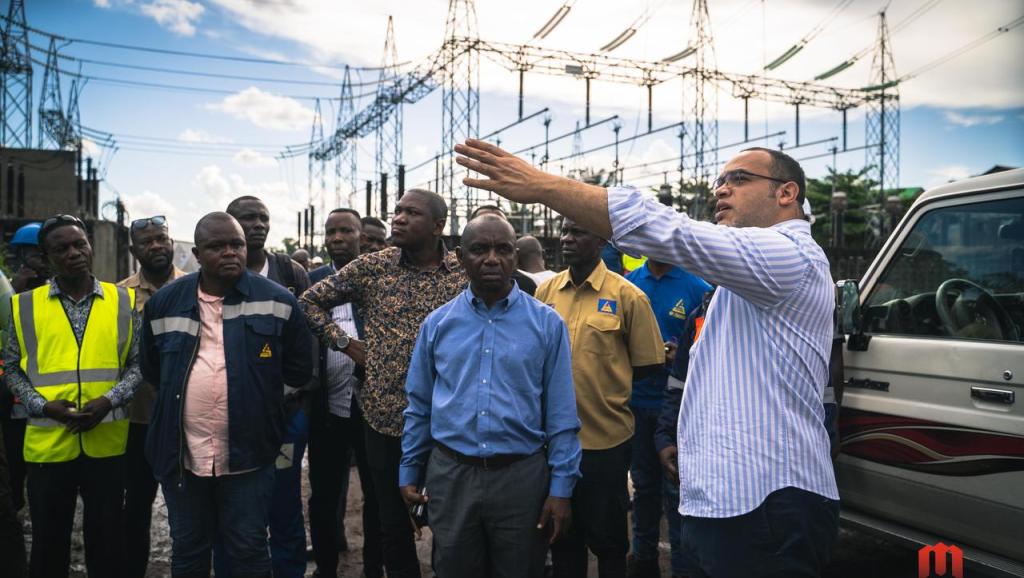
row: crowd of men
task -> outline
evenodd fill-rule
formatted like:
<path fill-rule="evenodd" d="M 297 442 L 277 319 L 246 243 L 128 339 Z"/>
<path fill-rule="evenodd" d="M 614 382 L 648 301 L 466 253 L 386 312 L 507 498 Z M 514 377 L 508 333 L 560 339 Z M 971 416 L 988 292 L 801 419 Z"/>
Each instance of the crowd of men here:
<path fill-rule="evenodd" d="M 323 226 L 327 263 L 315 269 L 308 251 L 285 256 L 265 249 L 272 216 L 263 200 L 247 195 L 197 220 L 193 251 L 200 271 L 187 275 L 175 266 L 166 218 L 138 218 L 130 226 L 131 249 L 140 270 L 115 285 L 95 279 L 85 223 L 59 214 L 14 235 L 20 268 L 2 345 L 7 396 L 0 461 L 0 536 L 6 576 L 67 577 L 76 501 L 82 500 L 86 568 L 90 576 L 139 578 L 146 575 L 152 510 L 157 490 L 162 488 L 172 538 L 172 576 L 304 577 L 308 558 L 301 486 L 303 456 L 309 445 L 309 528 L 317 577 L 337 576 L 350 468 L 354 461 L 362 490 L 363 577 L 420 577 L 415 535 L 424 523 L 433 531 L 431 567 L 440 578 L 586 576 L 591 552 L 600 577 L 659 577 L 658 547 L 662 515 L 668 524 L 672 576 L 817 576 L 828 561 L 836 533 L 838 503 L 823 412 L 834 295 L 824 254 L 814 243 L 804 214 L 804 175 L 797 163 L 778 151 L 751 148 L 731 160 L 715 184 L 717 225 L 689 219 L 629 188 L 600 188 L 548 175 L 492 145 L 470 140 L 456 148 L 459 163 L 485 177 L 465 181 L 519 203 L 542 202 L 563 215 L 559 248 L 567 270 L 550 272 L 539 240 L 517 234 L 498 205 L 477 208 L 450 252 L 443 239 L 449 208 L 437 193 L 413 188 L 399 198 L 390 226 L 347 207 L 330 211 Z M 33 532 L 28 562 L 16 517 L 26 492 Z M 602 259 L 610 243 L 627 254 L 649 256 L 633 271 L 624 271 L 622 259 Z"/>

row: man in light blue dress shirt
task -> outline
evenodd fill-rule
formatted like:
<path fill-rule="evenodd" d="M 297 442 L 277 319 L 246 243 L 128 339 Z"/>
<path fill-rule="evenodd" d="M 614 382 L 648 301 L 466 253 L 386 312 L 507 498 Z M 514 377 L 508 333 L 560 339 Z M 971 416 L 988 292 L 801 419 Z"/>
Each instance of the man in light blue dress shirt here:
<path fill-rule="evenodd" d="M 576 407 L 568 332 L 558 313 L 518 289 L 510 279 L 516 263 L 515 234 L 508 222 L 497 215 L 484 215 L 469 221 L 457 252 L 470 280 L 470 288 L 426 317 L 417 340 L 407 376 L 408 405 L 406 409 L 399 480 L 403 497 L 410 506 L 426 503 L 433 536 L 433 567 L 438 576 L 449 578 L 533 578 L 542 576 L 546 546 L 563 534 L 570 522 L 570 498 L 580 473 L 581 448 L 577 436 L 580 425 Z"/>
<path fill-rule="evenodd" d="M 760 148 L 744 150 L 729 161 L 713 185 L 717 225 L 695 221 L 628 187 L 603 188 L 550 175 L 486 142 L 471 140 L 456 146 L 457 163 L 487 178 L 464 178 L 464 184 L 489 190 L 518 203 L 541 202 L 627 251 L 677 265 L 720 287 L 707 310 L 702 336 L 693 348 L 679 419 L 678 446 L 683 543 L 697 565 L 696 576 L 818 576 L 829 560 L 838 529 L 838 495 L 823 418 L 823 386 L 827 381 L 835 296 L 826 256 L 814 241 L 801 205 L 805 197 L 805 177 L 798 163 L 779 151 Z"/>

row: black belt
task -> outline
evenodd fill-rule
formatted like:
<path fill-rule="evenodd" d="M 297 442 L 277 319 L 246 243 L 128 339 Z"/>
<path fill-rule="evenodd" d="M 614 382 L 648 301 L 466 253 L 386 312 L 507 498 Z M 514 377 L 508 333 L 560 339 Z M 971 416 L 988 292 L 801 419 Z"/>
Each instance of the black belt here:
<path fill-rule="evenodd" d="M 461 464 L 477 467 L 487 470 L 495 470 L 507 467 L 517 462 L 532 456 L 533 454 L 500 454 L 487 457 L 478 457 L 465 455 L 441 443 L 436 443 L 437 448 L 454 460 Z"/>

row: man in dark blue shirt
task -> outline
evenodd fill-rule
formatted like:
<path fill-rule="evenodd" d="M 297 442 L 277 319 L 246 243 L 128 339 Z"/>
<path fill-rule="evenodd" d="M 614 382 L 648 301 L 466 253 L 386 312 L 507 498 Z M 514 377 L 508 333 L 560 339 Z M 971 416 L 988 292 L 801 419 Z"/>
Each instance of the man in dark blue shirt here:
<path fill-rule="evenodd" d="M 664 477 L 655 444 L 655 432 L 669 374 L 668 370 L 677 346 L 676 338 L 682 332 L 688 313 L 700 306 L 703 294 L 711 288 L 705 281 L 678 267 L 650 259 L 639 268 L 625 276 L 646 294 L 656 317 L 666 349 L 667 364 L 657 373 L 634 379 L 630 405 L 635 418 L 635 434 L 633 438 L 632 459 L 630 471 L 634 489 L 633 540 L 630 576 L 636 578 L 659 577 L 658 548 L 661 515 L 663 508 L 668 522 L 669 540 L 672 552 L 672 576 L 682 576 L 688 573 L 680 542 L 680 516 L 677 510 L 678 492 Z"/>
<path fill-rule="evenodd" d="M 417 339 L 406 383 L 408 402 L 405 416 L 399 484 L 407 504 L 427 503 L 433 535 L 433 567 L 438 576 L 511 578 L 540 576 L 547 545 L 566 530 L 570 519 L 570 498 L 579 474 L 581 450 L 576 434 L 580 426 L 576 408 L 568 332 L 558 313 L 520 291 L 510 278 L 516 262 L 514 231 L 508 222 L 494 215 L 483 215 L 467 224 L 458 254 L 470 280 L 470 288 L 426 317 Z M 424 489 L 417 489 L 431 448 Z"/>

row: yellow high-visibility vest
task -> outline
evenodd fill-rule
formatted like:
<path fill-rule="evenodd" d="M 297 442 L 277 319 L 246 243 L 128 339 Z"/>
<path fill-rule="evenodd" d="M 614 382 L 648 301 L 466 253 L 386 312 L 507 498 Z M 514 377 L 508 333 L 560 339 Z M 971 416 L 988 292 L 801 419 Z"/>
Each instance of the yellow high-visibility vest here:
<path fill-rule="evenodd" d="M 641 267 L 647 260 L 647 256 L 634 257 L 624 253 L 622 254 L 623 276 Z"/>
<path fill-rule="evenodd" d="M 124 371 L 134 329 L 132 321 L 135 297 L 134 290 L 100 282 L 103 298 L 94 297 L 81 344 L 77 341 L 66 313 L 58 297 L 50 297 L 48 284 L 17 295 L 11 301 L 15 328 L 21 351 L 20 366 L 37 390 L 47 401 L 68 400 L 79 410 L 88 402 L 105 394 L 115 386 Z M 24 446 L 24 460 L 34 463 L 53 463 L 73 460 L 83 452 L 90 457 L 101 458 L 125 454 L 129 424 L 126 408 L 115 408 L 90 431 L 78 434 L 69 433 L 63 424 L 46 417 L 30 417 L 26 427 Z"/>

